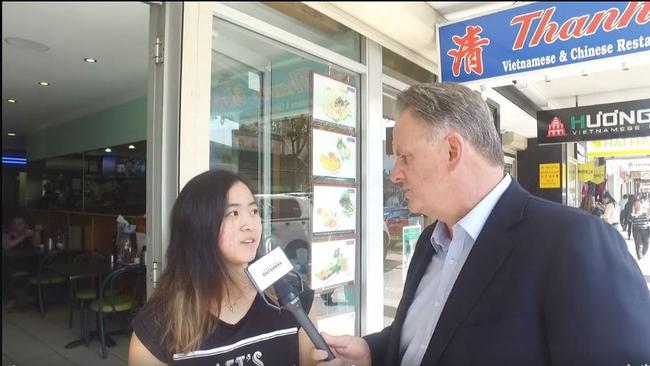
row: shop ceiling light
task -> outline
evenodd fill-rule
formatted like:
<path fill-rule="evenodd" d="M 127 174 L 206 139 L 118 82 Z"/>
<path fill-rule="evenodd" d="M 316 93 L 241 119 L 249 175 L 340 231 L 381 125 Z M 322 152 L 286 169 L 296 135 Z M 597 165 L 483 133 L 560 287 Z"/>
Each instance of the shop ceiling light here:
<path fill-rule="evenodd" d="M 545 82 L 547 82 L 547 83 L 551 82 L 551 80 L 549 76 L 550 75 L 544 75 Z"/>
<path fill-rule="evenodd" d="M 93 58 L 84 58 L 84 61 L 88 63 L 97 63 L 98 61 L 97 59 Z"/>
<path fill-rule="evenodd" d="M 626 62 L 622 62 L 621 67 L 622 71 L 628 71 L 629 69 L 629 67 L 627 63 Z"/>
<path fill-rule="evenodd" d="M 17 135 L 14 133 L 7 133 L 7 135 L 13 137 Z"/>
<path fill-rule="evenodd" d="M 46 81 L 40 81 L 39 80 L 38 85 L 48 87 L 46 86 L 50 86 L 50 83 Z"/>
<path fill-rule="evenodd" d="M 129 145 L 128 148 L 129 149 L 133 150 L 134 148 L 135 150 L 135 146 L 133 145 Z"/>
<path fill-rule="evenodd" d="M 16 102 L 16 100 L 14 99 L 7 99 L 7 102 L 11 104 L 15 104 Z"/>
<path fill-rule="evenodd" d="M 109 148 L 106 148 L 104 151 L 108 153 L 111 153 L 113 151 Z"/>

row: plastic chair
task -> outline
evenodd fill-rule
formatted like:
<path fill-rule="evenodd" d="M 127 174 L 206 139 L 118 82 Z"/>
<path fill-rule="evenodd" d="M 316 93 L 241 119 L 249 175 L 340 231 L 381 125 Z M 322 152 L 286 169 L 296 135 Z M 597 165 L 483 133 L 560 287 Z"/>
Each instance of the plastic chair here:
<path fill-rule="evenodd" d="M 128 312 L 135 313 L 143 302 L 145 295 L 145 281 L 146 267 L 141 264 L 130 264 L 118 268 L 105 277 L 101 285 L 99 295 L 99 299 L 95 300 L 90 303 L 89 309 L 97 313 L 99 318 L 99 333 L 102 349 L 102 358 L 106 360 L 106 340 L 107 334 L 105 320 L 106 314 L 123 313 Z M 135 280 L 131 282 L 131 286 L 126 286 L 129 282 L 127 282 L 129 273 L 135 274 Z M 130 291 L 124 292 L 118 290 L 124 287 L 130 287 Z"/>

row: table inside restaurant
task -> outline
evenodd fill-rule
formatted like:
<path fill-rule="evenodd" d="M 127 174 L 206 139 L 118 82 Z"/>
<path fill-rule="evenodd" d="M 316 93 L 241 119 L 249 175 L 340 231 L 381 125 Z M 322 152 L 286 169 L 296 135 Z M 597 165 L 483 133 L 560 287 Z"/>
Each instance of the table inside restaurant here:
<path fill-rule="evenodd" d="M 101 276 L 110 273 L 113 269 L 113 267 L 109 261 L 105 259 L 94 259 L 89 261 L 81 262 L 61 263 L 51 264 L 47 266 L 49 270 L 65 277 L 70 281 L 83 278 L 88 278 Z"/>
<path fill-rule="evenodd" d="M 119 268 L 119 265 L 111 264 L 109 260 L 105 259 L 93 259 L 89 261 L 81 262 L 59 263 L 48 265 L 47 269 L 65 277 L 71 282 L 70 291 L 70 301 L 74 301 L 74 297 L 72 281 L 85 278 L 97 278 L 96 287 L 98 292 L 102 277 L 110 273 L 115 269 Z M 83 336 L 82 337 L 67 344 L 66 344 L 65 348 L 72 348 L 88 342 Z M 107 342 L 110 346 L 114 345 L 114 341 L 108 337 Z M 94 332 L 90 332 L 89 337 L 91 339 L 96 338 L 96 334 Z"/>
<path fill-rule="evenodd" d="M 34 258 L 43 256 L 49 253 L 43 249 L 35 248 L 31 248 L 27 249 L 9 249 L 4 251 L 3 253 L 6 257 L 19 259 L 26 258 Z"/>

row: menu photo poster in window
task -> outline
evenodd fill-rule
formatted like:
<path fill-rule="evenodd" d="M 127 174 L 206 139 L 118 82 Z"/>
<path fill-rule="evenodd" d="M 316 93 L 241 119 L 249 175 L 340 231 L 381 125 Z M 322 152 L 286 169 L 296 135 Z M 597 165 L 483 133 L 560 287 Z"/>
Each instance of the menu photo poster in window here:
<path fill-rule="evenodd" d="M 312 147 L 312 164 L 314 177 L 326 177 L 350 179 L 356 179 L 356 137 L 327 131 L 321 129 L 313 128 L 312 133 Z"/>
<path fill-rule="evenodd" d="M 319 242 L 312 242 L 311 282 L 311 289 L 316 290 L 334 287 L 343 284 L 354 281 L 355 271 L 355 239 L 346 239 L 342 240 Z"/>
<path fill-rule="evenodd" d="M 314 121 L 328 124 L 336 126 L 355 129 L 357 125 L 357 91 L 355 87 L 323 75 L 312 72 L 312 85 L 311 96 L 312 116 Z"/>
<path fill-rule="evenodd" d="M 356 188 L 341 186 L 336 186 L 314 185 L 313 190 L 313 201 L 312 230 L 313 234 L 317 234 L 339 232 L 354 232 L 356 229 L 356 206 L 357 202 L 356 193 Z"/>

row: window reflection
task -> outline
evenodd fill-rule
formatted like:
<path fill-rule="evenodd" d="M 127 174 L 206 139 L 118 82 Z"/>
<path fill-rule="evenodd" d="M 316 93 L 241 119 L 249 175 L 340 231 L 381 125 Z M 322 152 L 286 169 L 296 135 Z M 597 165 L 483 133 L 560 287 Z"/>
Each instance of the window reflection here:
<path fill-rule="evenodd" d="M 383 114 L 382 127 L 385 133 L 384 143 L 383 172 L 384 195 L 383 200 L 384 205 L 383 216 L 384 223 L 383 227 L 384 245 L 384 322 L 387 326 L 394 319 L 397 306 L 401 298 L 404 281 L 413 250 L 413 241 L 408 238 L 408 230 L 412 230 L 418 226 L 423 230 L 425 223 L 425 217 L 420 214 L 411 213 L 408 209 L 404 193 L 400 186 L 392 182 L 389 178 L 390 173 L 396 161 L 392 151 L 392 136 L 396 118 L 395 113 L 396 98 L 399 91 L 384 85 L 383 98 Z"/>

